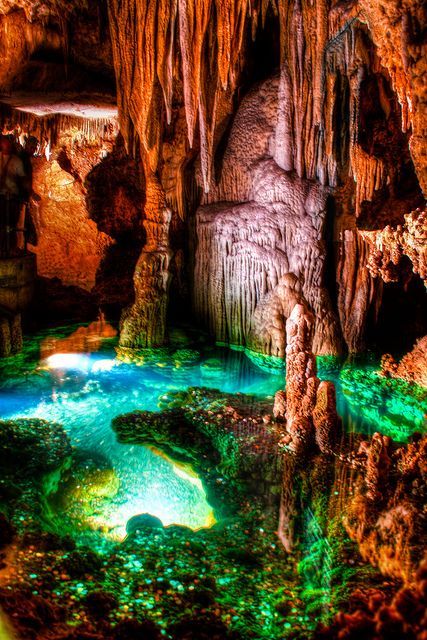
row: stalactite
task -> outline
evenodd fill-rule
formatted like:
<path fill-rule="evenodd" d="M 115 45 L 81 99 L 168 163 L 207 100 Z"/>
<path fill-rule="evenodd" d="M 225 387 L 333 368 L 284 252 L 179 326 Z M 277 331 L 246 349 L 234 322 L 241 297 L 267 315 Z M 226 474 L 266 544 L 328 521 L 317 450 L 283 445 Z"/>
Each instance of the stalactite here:
<path fill-rule="evenodd" d="M 369 35 L 377 42 L 381 31 L 373 23 L 374 12 L 368 0 L 362 0 L 339 7 L 328 0 L 278 0 L 274 2 L 267 0 L 159 0 L 109 0 L 110 22 L 118 87 L 121 128 L 130 149 L 140 147 L 144 162 L 150 173 L 157 174 L 171 204 L 184 213 L 182 172 L 193 152 L 180 145 L 181 160 L 169 163 L 168 139 L 175 134 L 170 128 L 165 137 L 165 124 L 175 127 L 178 104 L 182 106 L 187 128 L 188 146 L 200 149 L 199 184 L 205 193 L 203 204 L 225 201 L 262 204 L 282 202 L 280 179 L 268 185 L 260 180 L 257 165 L 262 153 L 285 172 L 295 171 L 300 179 L 317 181 L 327 188 L 339 189 L 345 212 L 353 216 L 353 189 L 356 217 L 360 216 L 365 203 L 371 201 L 391 184 L 392 171 L 384 160 L 362 147 L 359 138 L 362 81 L 370 74 L 386 73 L 381 67 L 380 58 L 388 64 L 387 47 L 378 49 L 386 53 L 378 58 Z M 231 138 L 223 160 L 221 176 L 216 185 L 212 172 L 218 126 L 231 111 L 231 99 L 237 86 L 249 26 L 253 36 L 265 21 L 269 8 L 278 16 L 280 32 L 280 74 L 266 91 L 265 102 L 257 105 L 258 111 L 241 120 L 240 137 Z M 286 273 L 283 262 L 267 279 L 270 289 L 262 294 L 259 283 L 239 298 L 235 283 L 228 292 L 226 278 L 236 277 L 242 289 L 246 286 L 243 275 L 229 272 L 230 264 L 237 264 L 237 257 L 230 254 L 229 245 L 233 239 L 221 240 L 221 247 L 231 255 L 229 264 L 223 263 L 219 246 L 213 250 L 215 240 L 212 236 L 205 248 L 223 267 L 216 277 L 215 297 L 225 296 L 214 305 L 220 319 L 206 318 L 205 302 L 196 301 L 197 307 L 218 336 L 242 342 L 250 328 L 254 308 Z M 304 275 L 303 296 L 316 314 L 323 316 L 323 335 L 316 331 L 316 343 L 337 347 L 333 316 L 327 292 L 322 287 L 322 216 L 319 208 L 312 221 L 318 233 L 315 245 L 317 253 L 316 265 L 312 260 Z M 363 276 L 364 263 L 355 275 L 358 304 L 339 310 L 346 327 L 344 333 L 350 350 L 361 344 L 363 327 L 372 299 L 373 286 Z M 348 93 L 348 112 L 341 116 L 349 133 L 337 129 L 335 92 L 339 81 Z M 349 266 L 338 265 L 338 299 L 343 302 L 348 288 Z M 404 51 L 413 51 L 410 39 L 410 19 L 405 19 L 398 29 Z M 410 58 L 404 55 L 399 73 L 410 74 Z M 346 243 L 346 232 L 353 228 L 347 217 L 347 228 L 340 222 L 341 240 Z M 387 114 L 387 98 L 380 88 L 380 100 Z M 251 270 L 248 256 L 243 256 L 241 268 Z M 179 177 L 172 179 L 168 172 L 173 166 Z M 241 158 L 233 164 L 239 144 Z M 340 150 L 343 135 L 347 149 Z M 196 294 L 208 300 L 210 293 Z M 402 120 L 405 127 L 406 113 L 403 109 Z M 274 344 L 268 337 L 260 342 Z"/>
<path fill-rule="evenodd" d="M 156 95 L 156 83 L 161 85 L 168 122 L 171 123 L 172 107 L 174 64 L 179 49 L 181 60 L 181 71 L 183 83 L 183 99 L 190 147 L 193 146 L 197 121 L 199 117 L 201 145 L 204 150 L 202 160 L 206 191 L 209 187 L 208 177 L 212 160 L 212 143 L 216 121 L 216 99 L 209 101 L 209 94 L 215 96 L 221 91 L 226 91 L 231 83 L 235 89 L 238 64 L 244 41 L 244 29 L 248 19 L 255 16 L 255 10 L 251 13 L 247 0 L 235 0 L 228 2 L 221 0 L 154 0 L 126 1 L 110 0 L 109 4 L 112 41 L 119 94 L 119 104 L 121 116 L 121 130 L 131 148 L 134 129 L 140 139 L 144 150 L 148 152 L 160 143 L 160 131 L 150 132 L 154 120 L 158 122 L 157 127 L 161 127 L 161 119 L 158 112 L 161 106 Z M 216 68 L 218 72 L 212 81 L 207 81 L 209 68 Z M 152 157 L 151 170 L 156 171 L 159 149 Z M 176 27 L 179 35 L 175 39 Z"/>
<path fill-rule="evenodd" d="M 0 128 L 5 131 L 11 131 L 18 128 L 27 134 L 35 135 L 39 140 L 49 144 L 51 148 L 56 145 L 62 133 L 72 132 L 76 138 L 85 140 L 88 144 L 98 142 L 103 139 L 114 140 L 118 133 L 118 125 L 116 117 L 86 117 L 56 113 L 41 116 L 21 109 L 11 107 L 6 103 L 0 103 Z"/>
<path fill-rule="evenodd" d="M 422 38 L 413 36 L 412 24 L 425 24 L 425 3 L 421 0 L 413 0 L 402 2 L 398 0 L 391 0 L 383 5 L 371 0 L 357 0 L 361 13 L 368 24 L 374 42 L 377 48 L 377 54 L 383 66 L 389 71 L 394 89 L 398 96 L 402 111 L 402 130 L 407 131 L 412 130 L 410 146 L 419 181 L 425 195 L 427 194 L 427 159 L 425 153 L 425 131 L 426 109 L 424 73 L 425 65 L 425 54 Z"/>
<path fill-rule="evenodd" d="M 158 23 L 156 44 L 157 50 L 157 75 L 162 88 L 166 110 L 167 118 L 167 123 L 171 125 L 172 115 L 173 83 L 175 60 L 175 40 L 176 22 L 178 7 L 178 0 L 163 0 L 159 3 L 158 18 Z"/>
<path fill-rule="evenodd" d="M 179 12 L 179 27 L 180 47 L 182 62 L 183 86 L 184 100 L 190 147 L 192 147 L 200 97 L 200 92 L 202 57 L 204 39 L 210 15 L 211 2 L 204 2 L 198 3 L 185 0 L 178 0 Z"/>
<path fill-rule="evenodd" d="M 338 261 L 337 274 L 338 281 L 346 284 L 338 289 L 338 307 L 343 333 L 350 352 L 357 352 L 363 349 L 365 345 L 365 337 L 364 333 L 368 314 L 372 308 L 377 307 L 381 300 L 381 286 L 374 281 L 365 267 L 368 259 L 369 249 L 366 243 L 356 229 L 346 229 L 341 232 L 342 236 Z"/>

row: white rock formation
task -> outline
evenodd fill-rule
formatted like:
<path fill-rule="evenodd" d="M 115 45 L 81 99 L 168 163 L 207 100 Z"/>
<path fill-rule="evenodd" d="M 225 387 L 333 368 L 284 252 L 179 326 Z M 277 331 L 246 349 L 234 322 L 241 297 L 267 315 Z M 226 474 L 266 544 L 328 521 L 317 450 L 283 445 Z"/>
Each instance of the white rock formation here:
<path fill-rule="evenodd" d="M 275 151 L 275 126 L 277 122 L 278 80 L 274 78 L 265 82 L 247 95 L 236 115 L 223 163 L 221 180 L 211 188 L 204 205 L 199 208 L 196 218 L 197 247 L 194 280 L 194 299 L 195 313 L 219 341 L 248 346 L 271 355 L 284 356 L 286 340 L 285 323 L 295 303 L 305 300 L 316 317 L 314 351 L 319 354 L 340 352 L 341 344 L 339 325 L 323 282 L 326 251 L 322 235 L 325 221 L 328 189 L 312 181 L 299 178 L 294 172 L 287 172 L 280 168 L 273 158 Z"/>

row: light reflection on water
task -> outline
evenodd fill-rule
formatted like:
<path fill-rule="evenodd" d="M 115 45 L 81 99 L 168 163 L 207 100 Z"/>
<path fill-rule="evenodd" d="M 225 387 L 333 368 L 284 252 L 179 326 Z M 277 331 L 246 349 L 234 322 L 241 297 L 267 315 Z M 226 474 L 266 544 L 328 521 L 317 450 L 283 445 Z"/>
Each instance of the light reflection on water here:
<path fill-rule="evenodd" d="M 207 502 L 203 487 L 170 461 L 146 448 L 121 444 L 117 442 L 110 425 L 113 417 L 136 409 L 157 411 L 159 400 L 166 392 L 185 389 L 192 386 L 218 388 L 225 392 L 253 393 L 263 397 L 271 396 L 284 385 L 284 371 L 277 368 L 277 362 L 263 360 L 241 351 L 212 347 L 200 342 L 190 352 L 182 336 L 169 350 L 161 349 L 149 353 L 143 366 L 116 358 L 116 330 L 101 319 L 87 326 L 72 327 L 46 332 L 27 342 L 24 353 L 6 361 L 0 367 L 0 414 L 2 418 L 33 417 L 57 422 L 63 425 L 75 447 L 103 457 L 120 482 L 118 492 L 85 519 L 95 528 L 106 526 L 111 536 L 123 539 L 127 519 L 139 513 L 148 512 L 160 518 L 165 525 L 176 523 L 198 528 L 212 524 L 212 510 Z M 347 397 L 342 393 L 339 381 L 339 369 L 320 367 L 320 376 L 337 382 L 338 407 L 348 426 L 353 420 L 353 427 L 373 432 L 384 419 L 399 421 L 399 417 L 387 415 L 388 407 L 394 407 L 393 402 L 368 393 L 365 410 L 359 401 L 355 402 L 347 386 Z"/>

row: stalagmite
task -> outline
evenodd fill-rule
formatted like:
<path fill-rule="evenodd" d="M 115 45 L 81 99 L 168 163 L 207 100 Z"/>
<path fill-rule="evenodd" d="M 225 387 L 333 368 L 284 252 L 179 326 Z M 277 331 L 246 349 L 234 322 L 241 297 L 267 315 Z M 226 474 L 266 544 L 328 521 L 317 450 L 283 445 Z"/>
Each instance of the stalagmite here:
<path fill-rule="evenodd" d="M 337 414 L 335 388 L 332 382 L 318 381 L 316 359 L 312 350 L 314 318 L 303 304 L 296 304 L 286 323 L 286 392 L 281 390 L 276 393 L 273 412 L 279 422 L 285 422 L 287 435 L 284 439 L 286 450 L 284 454 L 284 463 L 279 518 L 278 535 L 286 550 L 290 553 L 294 544 L 293 536 L 295 516 L 297 512 L 294 479 L 297 468 L 307 460 L 318 448 L 322 454 L 337 455 L 336 445 L 341 434 L 341 421 Z"/>
<path fill-rule="evenodd" d="M 287 345 L 286 350 L 286 429 L 291 437 L 290 446 L 296 455 L 310 448 L 314 439 L 314 433 L 312 419 L 313 412 L 316 405 L 316 395 L 319 384 L 315 357 L 311 350 L 314 317 L 299 303 L 294 308 L 286 324 Z"/>
<path fill-rule="evenodd" d="M 146 198 L 144 227 L 146 231 L 147 240 L 137 264 L 134 276 L 135 296 L 135 303 L 123 313 L 121 322 L 120 345 L 126 347 L 150 347 L 163 344 L 166 333 L 166 322 L 167 300 L 170 277 L 169 266 L 171 258 L 171 252 L 169 248 L 169 227 L 171 219 L 171 210 L 166 206 L 163 189 L 154 175 L 146 185 Z"/>

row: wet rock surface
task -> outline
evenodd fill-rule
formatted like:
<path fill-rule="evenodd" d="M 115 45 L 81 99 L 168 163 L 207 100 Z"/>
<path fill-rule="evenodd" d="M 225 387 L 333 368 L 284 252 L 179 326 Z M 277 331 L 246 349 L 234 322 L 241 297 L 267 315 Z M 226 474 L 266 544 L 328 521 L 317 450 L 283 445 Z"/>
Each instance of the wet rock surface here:
<path fill-rule="evenodd" d="M 149 442 L 179 461 L 192 463 L 202 478 L 219 521 L 211 527 L 195 531 L 179 526 L 164 527 L 150 516 L 149 528 L 143 514 L 130 521 L 128 535 L 122 544 L 110 542 L 94 549 L 73 541 L 73 530 L 64 538 L 64 524 L 58 533 L 42 533 L 40 515 L 32 513 L 30 530 L 21 522 L 11 542 L 15 557 L 7 561 L 14 568 L 13 589 L 2 586 L 0 602 L 6 613 L 15 612 L 14 621 L 23 638 L 50 637 L 60 640 L 67 638 L 131 638 L 143 632 L 152 637 L 161 634 L 172 638 L 203 637 L 204 632 L 219 638 L 278 638 L 291 624 L 295 638 L 310 638 L 314 628 L 309 610 L 320 612 L 327 605 L 328 617 L 340 606 L 348 606 L 349 593 L 359 587 L 368 595 L 370 586 L 385 598 L 392 597 L 398 586 L 391 578 L 389 584 L 363 561 L 344 531 L 339 501 L 348 489 L 354 496 L 354 503 L 360 506 L 360 500 L 370 501 L 371 513 L 358 540 L 363 556 L 376 563 L 369 550 L 387 554 L 386 538 L 372 540 L 368 523 L 383 519 L 378 500 L 368 496 L 381 485 L 385 468 L 377 454 L 359 455 L 357 481 L 352 490 L 344 480 L 346 467 L 351 475 L 352 447 L 335 447 L 334 452 L 342 458 L 343 469 L 336 474 L 329 455 L 315 454 L 309 466 L 293 466 L 293 491 L 302 506 L 294 516 L 294 538 L 292 554 L 286 553 L 276 536 L 278 503 L 283 467 L 293 454 L 279 453 L 278 444 L 285 434 L 283 425 L 272 417 L 272 401 L 263 401 L 240 394 L 234 395 L 196 388 L 162 395 L 160 412 L 137 412 L 119 417 L 114 424 L 118 437 L 136 446 Z M 406 488 L 420 481 L 421 441 L 389 454 L 403 478 L 387 490 L 391 500 L 398 495 L 407 510 Z M 317 404 L 321 419 L 329 415 L 328 389 L 319 388 L 323 401 Z M 78 491 L 91 493 L 94 479 L 89 473 L 87 486 Z M 400 548 L 412 548 L 402 529 Z M 375 438 L 366 444 L 366 451 L 376 451 Z M 76 457 L 67 473 L 75 474 Z M 59 524 L 57 511 L 50 524 Z M 361 522 L 361 510 L 354 518 Z"/>

